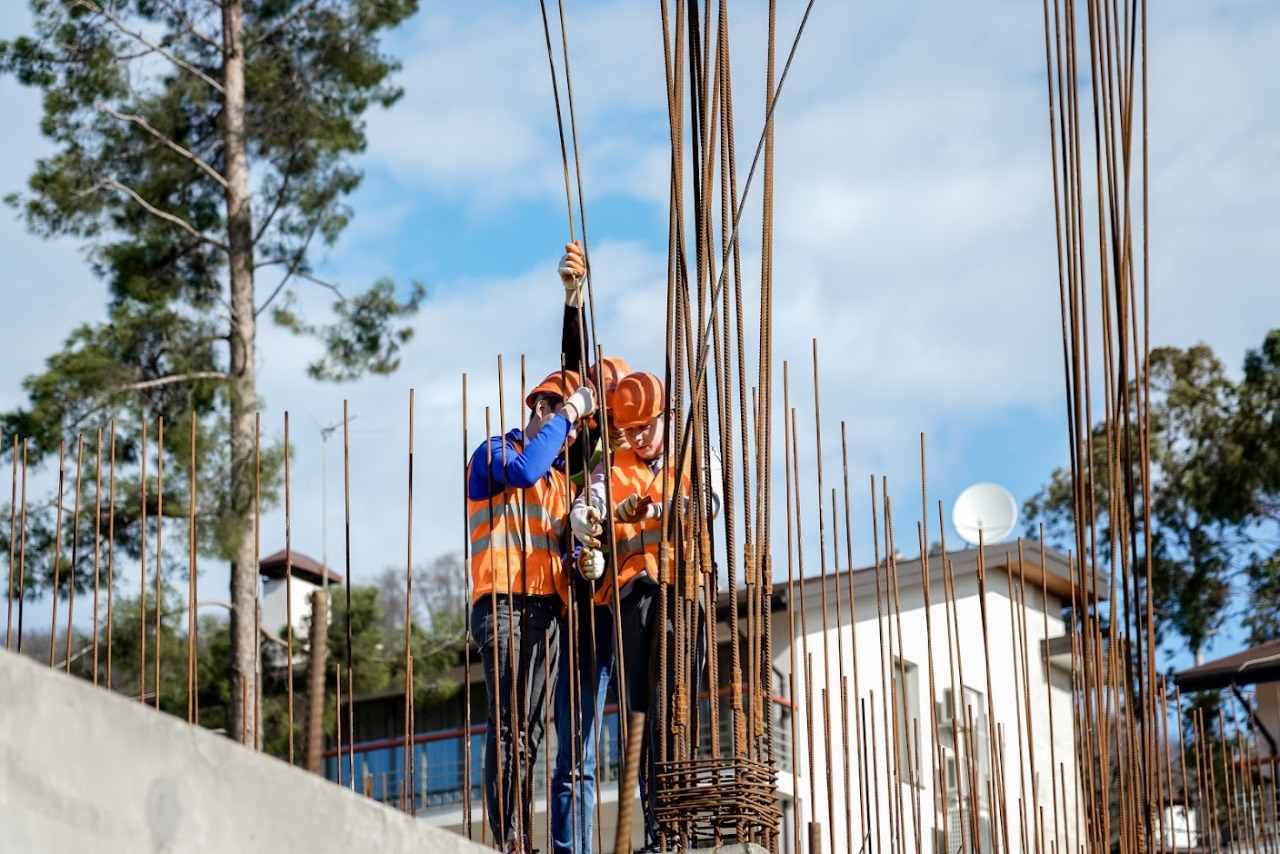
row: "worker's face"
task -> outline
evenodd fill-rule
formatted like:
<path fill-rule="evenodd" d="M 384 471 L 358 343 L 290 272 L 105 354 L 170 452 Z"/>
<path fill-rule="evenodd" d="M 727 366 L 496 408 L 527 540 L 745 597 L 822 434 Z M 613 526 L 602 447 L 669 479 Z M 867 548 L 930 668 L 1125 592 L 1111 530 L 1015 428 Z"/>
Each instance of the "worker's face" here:
<path fill-rule="evenodd" d="M 630 447 L 625 430 L 617 427 L 610 423 L 608 431 L 608 437 L 610 450 L 615 452 Z"/>
<path fill-rule="evenodd" d="M 662 454 L 665 440 L 665 413 L 641 426 L 621 428 L 623 435 L 630 446 L 643 460 L 655 460 Z"/>

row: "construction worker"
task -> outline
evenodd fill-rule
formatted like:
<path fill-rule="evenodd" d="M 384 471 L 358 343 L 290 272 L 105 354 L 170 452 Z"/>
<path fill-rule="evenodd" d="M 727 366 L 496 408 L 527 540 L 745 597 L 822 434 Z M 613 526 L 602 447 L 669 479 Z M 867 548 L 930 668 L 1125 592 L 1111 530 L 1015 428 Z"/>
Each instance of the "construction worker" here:
<path fill-rule="evenodd" d="M 628 708 L 648 712 L 649 736 L 644 747 L 648 772 L 640 775 L 641 798 L 645 816 L 647 850 L 659 850 L 659 829 L 653 810 L 655 760 L 662 734 L 657 731 L 661 700 L 653 688 L 655 636 L 660 590 L 658 582 L 660 549 L 663 542 L 663 517 L 673 506 L 684 511 L 693 489 L 687 466 L 676 484 L 668 484 L 669 405 L 662 380 L 648 372 L 635 372 L 620 380 L 610 398 L 608 414 L 628 445 L 614 452 L 608 472 L 602 465 L 594 469 L 590 485 L 576 500 L 570 515 L 571 527 L 584 555 L 598 555 L 604 546 L 604 525 L 613 524 L 615 553 L 611 572 L 616 573 L 624 671 L 622 675 Z M 605 577 L 600 584 L 599 601 L 610 601 L 613 590 L 612 578 Z M 718 515 L 720 501 L 712 479 L 708 479 L 710 511 Z M 705 656 L 705 639 L 699 630 L 695 671 L 700 673 Z M 670 617 L 665 628 L 670 638 L 675 629 Z M 671 598 L 667 614 L 675 615 Z M 607 493 L 615 505 L 609 512 Z M 580 565 L 597 561 L 589 556 Z"/>
<path fill-rule="evenodd" d="M 558 626 L 560 666 L 554 689 L 553 716 L 558 748 L 551 784 L 551 847 L 554 854 L 587 854 L 595 849 L 591 842 L 595 817 L 597 747 L 604 706 L 615 663 L 614 623 L 608 606 L 594 604 L 595 584 L 605 571 L 603 554 L 587 551 L 570 563 L 569 592 Z M 569 243 L 558 269 L 566 290 L 566 319 L 562 347 L 566 366 L 575 367 L 582 365 L 581 322 L 573 323 L 568 308 L 581 305 L 581 287 L 586 268 L 580 246 Z M 599 425 L 592 425 L 572 448 L 568 471 L 579 485 L 601 456 Z M 600 366 L 592 365 L 587 373 L 599 393 L 599 404 L 603 409 L 618 380 L 631 371 L 622 359 L 606 358 Z"/>
<path fill-rule="evenodd" d="M 594 394 L 575 371 L 554 371 L 529 392 L 525 402 L 531 412 L 525 428 L 491 437 L 470 457 L 467 490 L 471 551 L 472 603 L 469 630 L 483 665 L 489 711 L 484 763 L 484 780 L 488 819 L 497 845 L 509 852 L 531 852 L 534 769 L 543 736 L 549 673 L 554 681 L 557 664 L 557 623 L 567 591 L 562 545 L 570 496 L 562 449 L 573 442 L 580 423 L 595 411 Z"/>

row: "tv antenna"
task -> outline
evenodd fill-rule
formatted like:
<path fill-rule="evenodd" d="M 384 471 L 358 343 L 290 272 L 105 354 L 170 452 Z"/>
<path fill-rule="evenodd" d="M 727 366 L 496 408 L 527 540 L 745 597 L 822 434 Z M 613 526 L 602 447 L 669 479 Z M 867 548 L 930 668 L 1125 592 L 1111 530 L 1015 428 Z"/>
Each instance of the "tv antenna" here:
<path fill-rule="evenodd" d="M 961 538 L 971 545 L 989 545 L 1003 541 L 1015 528 L 1018 515 L 1017 503 L 1009 491 L 996 483 L 978 483 L 968 487 L 958 496 L 953 506 L 952 515 L 953 526 Z"/>

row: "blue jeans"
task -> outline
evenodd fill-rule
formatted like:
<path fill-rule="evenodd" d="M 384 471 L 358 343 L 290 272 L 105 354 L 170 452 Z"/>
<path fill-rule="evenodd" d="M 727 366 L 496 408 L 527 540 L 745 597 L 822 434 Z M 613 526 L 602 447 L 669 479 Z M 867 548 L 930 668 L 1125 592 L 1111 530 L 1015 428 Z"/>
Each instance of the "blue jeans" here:
<path fill-rule="evenodd" d="M 502 844 L 521 840 L 527 849 L 534 831 L 532 811 L 534 772 L 543 735 L 548 688 L 547 670 L 553 682 L 556 678 L 558 643 L 555 635 L 561 600 L 555 596 L 529 596 L 500 594 L 495 597 L 483 595 L 471 606 L 470 637 L 480 653 L 488 697 L 488 715 L 484 762 L 484 786 L 489 824 L 495 841 Z"/>
<path fill-rule="evenodd" d="M 596 803 L 596 750 L 607 692 L 614 666 L 615 657 L 613 616 L 609 608 L 601 606 L 580 606 L 575 608 L 571 634 L 568 615 L 561 617 L 559 627 L 560 667 L 554 690 L 554 724 L 559 745 L 551 785 L 551 829 L 553 854 L 588 854 L 596 849 L 592 843 L 593 821 Z"/>

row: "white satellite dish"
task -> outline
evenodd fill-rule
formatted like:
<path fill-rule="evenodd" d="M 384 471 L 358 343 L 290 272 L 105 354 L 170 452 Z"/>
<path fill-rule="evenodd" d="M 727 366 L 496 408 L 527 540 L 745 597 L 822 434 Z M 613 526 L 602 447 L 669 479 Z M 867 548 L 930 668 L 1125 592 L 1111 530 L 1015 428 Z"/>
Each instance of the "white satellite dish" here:
<path fill-rule="evenodd" d="M 958 497 L 953 505 L 952 518 L 953 525 L 960 537 L 969 544 L 978 545 L 980 540 L 986 546 L 1002 541 L 1012 533 L 1016 525 L 1018 513 L 1016 501 L 1008 490 L 996 483 L 980 483 L 969 486 Z"/>

